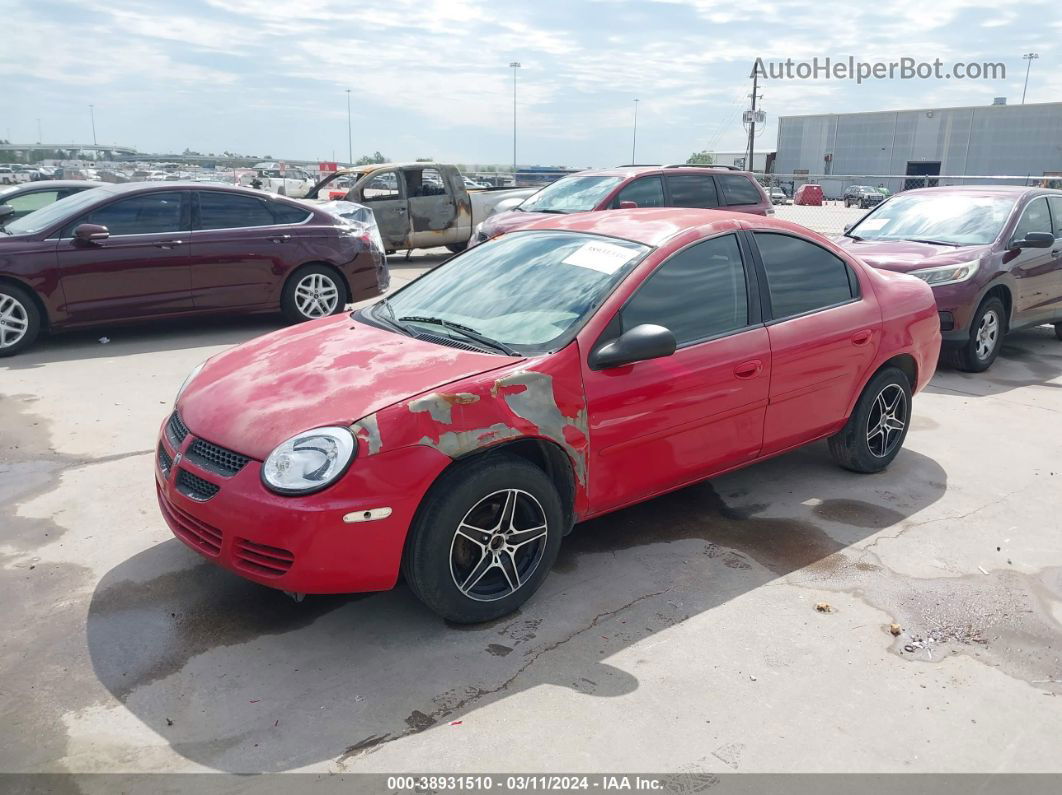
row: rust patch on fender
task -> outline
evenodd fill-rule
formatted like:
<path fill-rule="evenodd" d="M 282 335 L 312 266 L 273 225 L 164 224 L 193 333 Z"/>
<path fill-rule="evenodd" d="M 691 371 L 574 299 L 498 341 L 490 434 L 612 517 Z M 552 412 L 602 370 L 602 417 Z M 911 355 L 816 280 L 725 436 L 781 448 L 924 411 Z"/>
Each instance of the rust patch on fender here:
<path fill-rule="evenodd" d="M 576 477 L 581 486 L 586 484 L 586 462 L 584 453 L 569 437 L 573 431 L 584 439 L 588 436 L 588 425 L 585 407 L 579 410 L 574 417 L 565 416 L 557 404 L 554 392 L 552 375 L 535 371 L 525 370 L 516 372 L 497 380 L 492 388 L 492 394 L 501 394 L 506 403 L 515 415 L 533 424 L 545 436 L 554 441 L 567 451 L 574 465 Z M 505 391 L 515 387 L 524 387 L 518 390 Z"/>
<path fill-rule="evenodd" d="M 452 458 L 457 458 L 479 448 L 505 439 L 519 437 L 523 435 L 520 431 L 503 423 L 496 423 L 488 427 L 463 431 L 451 431 L 440 434 L 437 442 L 428 436 L 421 438 L 420 443 L 434 448 Z"/>
<path fill-rule="evenodd" d="M 358 440 L 366 444 L 370 456 L 380 451 L 382 445 L 381 440 L 377 417 L 375 413 L 367 416 L 356 422 L 350 427 Z"/>
<path fill-rule="evenodd" d="M 433 393 L 409 402 L 409 410 L 414 413 L 423 412 L 429 413 L 433 420 L 447 425 L 452 424 L 452 410 L 455 405 L 469 405 L 480 400 L 478 395 L 467 392 L 453 394 L 447 393 Z"/>

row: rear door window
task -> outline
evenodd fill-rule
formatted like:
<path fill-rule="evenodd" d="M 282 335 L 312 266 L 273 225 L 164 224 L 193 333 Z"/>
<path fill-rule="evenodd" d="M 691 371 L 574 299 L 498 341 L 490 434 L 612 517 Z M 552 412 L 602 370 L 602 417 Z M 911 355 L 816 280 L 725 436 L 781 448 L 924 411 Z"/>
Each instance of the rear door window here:
<path fill-rule="evenodd" d="M 623 188 L 617 196 L 612 205 L 617 209 L 622 201 L 634 201 L 639 208 L 652 207 L 664 207 L 665 203 L 662 180 L 658 175 L 635 180 Z"/>
<path fill-rule="evenodd" d="M 848 302 L 856 293 L 854 277 L 843 260 L 817 245 L 796 236 L 775 233 L 755 232 L 754 236 L 766 274 L 773 317 L 781 319 Z"/>
<path fill-rule="evenodd" d="M 675 254 L 648 277 L 621 312 L 622 332 L 646 322 L 661 325 L 671 330 L 680 346 L 741 329 L 748 325 L 748 301 L 744 267 L 736 237 L 730 234 L 694 245 Z"/>
<path fill-rule="evenodd" d="M 715 180 L 709 175 L 670 175 L 666 178 L 672 205 L 678 207 L 705 208 L 715 208 L 719 206 L 719 200 Z"/>
<path fill-rule="evenodd" d="M 206 230 L 270 226 L 276 223 L 266 201 L 257 197 L 208 191 L 199 193 L 199 212 L 200 218 L 199 229 Z"/>
<path fill-rule="evenodd" d="M 755 187 L 750 179 L 746 176 L 734 174 L 720 174 L 715 176 L 722 192 L 725 202 L 728 206 L 759 204 L 762 200 L 759 190 Z"/>

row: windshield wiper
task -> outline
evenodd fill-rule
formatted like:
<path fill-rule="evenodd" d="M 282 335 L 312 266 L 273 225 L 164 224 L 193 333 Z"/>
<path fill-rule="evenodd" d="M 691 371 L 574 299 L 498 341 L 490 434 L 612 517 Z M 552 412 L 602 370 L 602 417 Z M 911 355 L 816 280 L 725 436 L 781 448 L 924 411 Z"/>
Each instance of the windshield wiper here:
<path fill-rule="evenodd" d="M 372 310 L 372 315 L 374 319 L 383 323 L 393 330 L 407 336 L 411 335 L 410 330 L 399 323 L 396 319 L 388 298 L 384 298 L 370 309 L 375 310 L 375 307 L 382 307 L 386 312 L 386 316 Z M 353 318 L 354 311 L 350 314 Z"/>
<path fill-rule="evenodd" d="M 864 238 L 849 232 L 843 232 L 843 236 L 847 237 L 855 241 L 863 241 Z"/>
<path fill-rule="evenodd" d="M 434 324 L 457 332 L 481 344 L 501 351 L 507 355 L 512 356 L 518 355 L 516 351 L 507 345 L 484 335 L 472 328 L 440 318 L 424 316 L 404 316 L 398 319 L 399 322 L 414 322 Z"/>
<path fill-rule="evenodd" d="M 533 212 L 536 212 L 550 214 L 568 214 L 567 211 L 555 209 L 534 209 Z"/>
<path fill-rule="evenodd" d="M 961 244 L 948 241 L 944 241 L 929 239 L 921 239 L 907 238 L 908 242 L 915 242 L 934 245 L 944 245 L 956 247 L 961 247 Z"/>

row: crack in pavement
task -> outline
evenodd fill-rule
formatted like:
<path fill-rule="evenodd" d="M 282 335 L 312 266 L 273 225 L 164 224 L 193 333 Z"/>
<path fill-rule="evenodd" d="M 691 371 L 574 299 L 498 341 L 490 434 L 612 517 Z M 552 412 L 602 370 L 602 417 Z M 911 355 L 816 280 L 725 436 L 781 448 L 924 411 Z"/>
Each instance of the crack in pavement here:
<path fill-rule="evenodd" d="M 420 733 L 467 706 L 487 696 L 498 694 L 506 690 L 525 672 L 543 656 L 553 652 L 585 633 L 595 628 L 601 621 L 616 615 L 643 601 L 663 595 L 672 590 L 673 585 L 665 589 L 640 596 L 618 607 L 598 614 L 585 626 L 535 652 L 507 679 L 496 687 L 487 689 L 478 687 L 458 702 L 441 707 L 428 714 L 415 710 L 407 721 L 409 728 L 398 734 L 387 733 L 380 735 L 374 734 L 348 747 L 344 753 L 336 759 L 336 763 L 345 771 L 344 763 L 367 752 L 371 752 L 393 741 Z"/>

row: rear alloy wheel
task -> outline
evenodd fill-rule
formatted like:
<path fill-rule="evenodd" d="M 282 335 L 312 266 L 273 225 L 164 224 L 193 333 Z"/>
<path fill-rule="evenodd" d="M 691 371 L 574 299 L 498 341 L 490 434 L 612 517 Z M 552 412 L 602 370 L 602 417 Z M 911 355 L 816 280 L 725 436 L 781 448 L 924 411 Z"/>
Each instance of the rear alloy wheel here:
<path fill-rule="evenodd" d="M 899 452 L 909 428 L 912 397 L 911 386 L 905 373 L 897 367 L 887 367 L 878 373 L 866 386 L 844 428 L 828 440 L 829 450 L 836 461 L 844 468 L 861 473 L 874 473 L 885 469 Z"/>
<path fill-rule="evenodd" d="M 983 302 L 974 316 L 971 325 L 970 339 L 958 346 L 948 347 L 943 352 L 943 357 L 953 366 L 960 370 L 968 372 L 982 372 L 988 369 L 998 356 L 1006 328 L 1006 313 L 1003 303 L 999 298 L 991 297 Z"/>
<path fill-rule="evenodd" d="M 345 290 L 335 272 L 326 267 L 313 267 L 301 271 L 291 278 L 285 288 L 282 300 L 282 310 L 291 322 L 301 322 L 335 314 L 344 307 Z"/>
<path fill-rule="evenodd" d="M 21 288 L 5 284 L 0 284 L 0 357 L 11 356 L 21 352 L 32 345 L 39 333 L 41 324 L 40 314 L 36 304 L 28 293 Z"/>
<path fill-rule="evenodd" d="M 406 580 L 415 594 L 432 610 L 447 619 L 459 623 L 474 623 L 491 620 L 513 612 L 537 590 L 553 565 L 563 534 L 563 509 L 555 486 L 541 469 L 520 458 L 499 453 L 459 464 L 444 475 L 428 494 L 411 529 L 403 567 Z"/>

